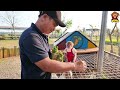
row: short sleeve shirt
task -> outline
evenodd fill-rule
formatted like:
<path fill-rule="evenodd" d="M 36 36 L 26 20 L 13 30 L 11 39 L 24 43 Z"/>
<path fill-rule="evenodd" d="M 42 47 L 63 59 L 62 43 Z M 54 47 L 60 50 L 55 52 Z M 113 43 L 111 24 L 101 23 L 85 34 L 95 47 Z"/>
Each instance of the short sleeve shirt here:
<path fill-rule="evenodd" d="M 21 66 L 21 79 L 50 79 L 51 75 L 51 73 L 42 71 L 39 67 L 37 67 L 34 63 L 39 61 L 47 57 L 51 57 L 51 54 L 48 42 L 48 37 L 40 32 L 40 31 L 33 22 L 31 25 L 31 26 L 22 33 L 20 38 L 19 41 L 20 52 Z"/>

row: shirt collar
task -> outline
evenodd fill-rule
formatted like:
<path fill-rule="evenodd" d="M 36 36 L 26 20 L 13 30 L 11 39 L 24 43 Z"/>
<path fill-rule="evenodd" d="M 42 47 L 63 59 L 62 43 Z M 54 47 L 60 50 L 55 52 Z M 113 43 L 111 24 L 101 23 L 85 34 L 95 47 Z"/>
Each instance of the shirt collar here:
<path fill-rule="evenodd" d="M 33 22 L 31 25 L 31 27 L 36 28 L 33 30 L 35 30 L 41 35 L 46 38 L 48 38 L 48 36 L 42 33 Z"/>

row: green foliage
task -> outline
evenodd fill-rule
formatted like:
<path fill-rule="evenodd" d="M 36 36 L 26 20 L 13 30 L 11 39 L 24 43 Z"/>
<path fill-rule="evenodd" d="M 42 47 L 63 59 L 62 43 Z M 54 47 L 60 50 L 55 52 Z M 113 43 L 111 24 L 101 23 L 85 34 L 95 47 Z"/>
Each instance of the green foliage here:
<path fill-rule="evenodd" d="M 7 34 L 2 34 L 1 36 L 1 40 L 6 40 L 10 38 L 11 37 Z"/>
<path fill-rule="evenodd" d="M 69 28 L 72 26 L 72 20 L 68 20 L 65 24 L 66 24 L 66 28 L 68 29 Z"/>
<path fill-rule="evenodd" d="M 54 46 L 52 49 L 52 59 L 62 62 L 63 62 L 64 58 L 64 55 L 62 51 L 58 50 L 58 46 Z"/>
<path fill-rule="evenodd" d="M 67 20 L 66 21 L 66 17 L 64 15 L 63 18 L 62 22 L 64 22 L 66 26 L 67 29 L 71 27 L 72 25 L 72 20 L 71 19 Z"/>
<path fill-rule="evenodd" d="M 52 49 L 52 53 L 57 53 L 58 51 L 58 46 L 54 46 Z"/>
<path fill-rule="evenodd" d="M 59 34 L 61 29 L 56 29 L 55 31 Z"/>
<path fill-rule="evenodd" d="M 120 44 L 120 42 L 119 40 L 118 44 L 116 40 L 112 40 L 112 43 L 114 45 L 118 45 L 119 42 Z M 105 43 L 106 44 L 110 45 L 111 43 L 109 40 L 106 40 Z"/>
<path fill-rule="evenodd" d="M 19 35 L 13 36 L 12 36 L 9 34 L 4 34 L 0 35 L 0 40 L 8 40 L 17 39 L 15 40 L 19 39 L 20 36 Z"/>
<path fill-rule="evenodd" d="M 64 58 L 64 53 L 63 55 L 62 51 L 58 51 L 57 54 L 57 60 L 58 60 L 62 62 L 63 62 Z"/>

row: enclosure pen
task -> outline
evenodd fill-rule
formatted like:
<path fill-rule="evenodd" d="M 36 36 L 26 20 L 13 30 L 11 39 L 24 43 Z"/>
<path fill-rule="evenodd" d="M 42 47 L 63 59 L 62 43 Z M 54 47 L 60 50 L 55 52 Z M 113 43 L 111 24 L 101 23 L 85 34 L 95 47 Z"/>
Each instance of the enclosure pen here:
<path fill-rule="evenodd" d="M 86 71 L 85 72 L 81 72 L 69 71 L 62 73 L 52 73 L 51 79 L 120 79 L 120 56 L 115 55 L 107 52 L 104 52 L 103 68 L 103 71 L 102 72 L 98 72 L 97 69 L 97 58 L 98 54 L 96 53 L 84 54 L 78 55 L 78 60 L 82 60 L 81 59 L 86 61 L 87 63 L 87 67 L 88 67 Z"/>

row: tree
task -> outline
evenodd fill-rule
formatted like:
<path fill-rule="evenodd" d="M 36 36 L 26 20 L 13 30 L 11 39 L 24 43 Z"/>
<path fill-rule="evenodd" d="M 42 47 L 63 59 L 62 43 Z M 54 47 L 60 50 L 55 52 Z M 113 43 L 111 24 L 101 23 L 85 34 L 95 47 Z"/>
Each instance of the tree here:
<path fill-rule="evenodd" d="M 90 40 L 92 41 L 93 33 L 94 35 L 93 29 L 94 29 L 93 25 L 89 24 L 92 29 L 91 30 Z"/>
<path fill-rule="evenodd" d="M 116 25 L 116 30 L 115 28 L 114 32 L 116 39 L 118 45 L 119 42 L 119 32 L 120 32 L 118 27 Z"/>
<path fill-rule="evenodd" d="M 83 27 L 82 32 L 85 36 L 87 36 L 85 27 Z"/>
<path fill-rule="evenodd" d="M 120 35 L 120 31 L 118 27 L 117 26 L 116 24 L 116 29 L 114 31 L 116 38 L 118 49 L 118 54 L 120 57 L 120 43 L 119 39 Z"/>
<path fill-rule="evenodd" d="M 56 28 L 55 32 L 55 36 L 58 37 L 59 37 L 61 30 L 60 28 Z"/>
<path fill-rule="evenodd" d="M 63 18 L 62 22 L 65 23 L 66 26 L 65 29 L 60 36 L 60 38 L 63 34 L 64 33 L 72 26 L 72 20 L 70 19 L 69 18 L 66 22 L 66 19 L 64 15 Z"/>
<path fill-rule="evenodd" d="M 72 20 L 68 20 L 65 22 L 66 28 L 63 33 L 65 33 L 72 25 Z"/>
<path fill-rule="evenodd" d="M 14 36 L 16 39 L 15 28 L 16 24 L 18 23 L 18 19 L 16 13 L 17 12 L 11 11 L 5 11 L 3 15 L 1 14 L 0 16 L 2 20 L 2 22 L 7 24 L 11 26 L 13 31 L 13 34 L 11 30 L 11 32 L 12 40 Z"/>
<path fill-rule="evenodd" d="M 111 49 L 110 52 L 113 53 L 113 44 L 112 39 L 112 35 L 114 31 L 117 26 L 117 24 L 116 22 L 111 32 L 109 31 L 108 33 L 111 45 Z"/>

